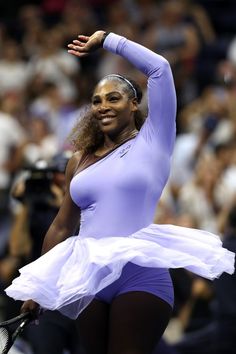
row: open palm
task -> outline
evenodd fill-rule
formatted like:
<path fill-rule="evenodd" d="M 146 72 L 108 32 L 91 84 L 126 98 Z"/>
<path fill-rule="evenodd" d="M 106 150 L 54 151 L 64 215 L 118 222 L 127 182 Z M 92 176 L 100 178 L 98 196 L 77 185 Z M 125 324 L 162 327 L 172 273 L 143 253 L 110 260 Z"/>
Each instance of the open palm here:
<path fill-rule="evenodd" d="M 100 48 L 101 46 L 102 39 L 105 32 L 103 31 L 96 31 L 93 35 L 89 36 L 82 35 L 78 35 L 78 39 L 73 40 L 72 43 L 68 44 L 68 49 L 69 47 L 68 53 L 72 54 L 78 57 L 82 57 L 86 56 Z"/>

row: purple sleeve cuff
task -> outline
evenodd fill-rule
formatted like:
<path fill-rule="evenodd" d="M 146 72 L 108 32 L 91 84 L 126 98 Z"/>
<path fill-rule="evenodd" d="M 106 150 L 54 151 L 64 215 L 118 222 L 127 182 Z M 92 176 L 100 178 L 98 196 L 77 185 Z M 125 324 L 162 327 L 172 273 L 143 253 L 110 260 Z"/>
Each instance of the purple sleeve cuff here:
<path fill-rule="evenodd" d="M 103 47 L 105 49 L 111 51 L 109 52 L 117 53 L 118 46 L 125 41 L 126 41 L 126 38 L 119 35 L 115 34 L 111 32 L 111 33 L 108 34 L 104 42 Z"/>

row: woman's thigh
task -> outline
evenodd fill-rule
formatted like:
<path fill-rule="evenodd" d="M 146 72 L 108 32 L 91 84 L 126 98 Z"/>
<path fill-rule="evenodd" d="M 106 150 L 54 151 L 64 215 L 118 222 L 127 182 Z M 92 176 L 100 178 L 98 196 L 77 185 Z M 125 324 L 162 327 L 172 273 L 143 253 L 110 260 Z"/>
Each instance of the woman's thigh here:
<path fill-rule="evenodd" d="M 87 354 L 107 354 L 108 330 L 109 305 L 103 302 L 99 301 L 95 299 L 90 304 L 79 316 L 77 320 L 77 326 L 79 334 L 80 341 L 84 351 Z"/>
<path fill-rule="evenodd" d="M 109 323 L 109 331 L 108 354 L 151 354 L 166 328 L 172 313 L 172 308 L 168 303 L 156 296 L 150 293 L 142 291 L 135 291 L 122 294 L 115 298 L 110 306 Z"/>

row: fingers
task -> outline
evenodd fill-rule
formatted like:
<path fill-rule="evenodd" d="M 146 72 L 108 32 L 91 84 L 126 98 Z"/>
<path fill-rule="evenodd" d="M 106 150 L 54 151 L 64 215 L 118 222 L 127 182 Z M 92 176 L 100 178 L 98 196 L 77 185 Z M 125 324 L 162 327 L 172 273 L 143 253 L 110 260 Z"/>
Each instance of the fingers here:
<path fill-rule="evenodd" d="M 78 35 L 78 38 L 82 41 L 86 41 L 87 42 L 88 41 L 90 37 L 88 36 L 82 35 Z"/>
<path fill-rule="evenodd" d="M 81 58 L 82 57 L 86 56 L 89 54 L 85 52 L 83 53 L 73 50 L 69 49 L 71 50 L 68 50 L 68 53 L 76 56 Z"/>
<path fill-rule="evenodd" d="M 68 44 L 68 49 L 69 47 L 68 53 L 72 54 L 78 57 L 83 57 L 88 55 L 101 47 L 101 37 L 103 33 L 102 31 L 98 32 L 95 32 L 92 36 L 78 35 L 78 39 L 73 40 L 72 43 Z"/>
<path fill-rule="evenodd" d="M 85 41 L 85 37 L 87 39 L 90 37 L 83 36 L 79 36 L 77 37 L 81 37 L 81 41 L 79 40 L 73 40 L 73 43 L 68 44 L 68 49 L 69 47 L 68 53 L 72 54 L 78 57 L 84 57 L 82 56 L 88 55 L 88 53 L 86 49 L 86 46 L 87 42 L 82 42 L 83 38 Z"/>
<path fill-rule="evenodd" d="M 85 42 L 77 40 L 73 40 L 73 44 L 79 46 L 80 47 L 84 47 L 85 46 L 87 42 Z"/>
<path fill-rule="evenodd" d="M 68 44 L 68 48 L 69 48 L 75 51 L 81 51 L 81 52 L 85 51 L 85 44 L 75 40 L 74 39 L 73 43 Z"/>

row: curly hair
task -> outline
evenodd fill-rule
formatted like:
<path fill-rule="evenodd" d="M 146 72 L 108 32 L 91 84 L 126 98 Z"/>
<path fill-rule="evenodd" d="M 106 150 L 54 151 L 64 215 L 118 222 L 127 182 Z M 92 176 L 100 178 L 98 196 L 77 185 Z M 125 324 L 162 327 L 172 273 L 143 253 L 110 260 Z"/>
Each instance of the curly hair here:
<path fill-rule="evenodd" d="M 70 135 L 70 139 L 75 151 L 80 151 L 87 154 L 94 153 L 104 142 L 104 135 L 99 126 L 98 122 L 93 113 L 90 105 L 83 116 L 79 121 L 74 127 Z M 121 77 L 113 77 L 110 75 L 104 78 L 106 79 L 119 80 L 122 86 L 125 93 L 127 93 L 129 98 L 134 98 L 134 93 L 133 88 Z M 137 130 L 140 130 L 145 120 L 144 116 L 141 110 L 137 110 L 134 114 L 135 125 Z M 136 97 L 139 104 L 142 99 L 142 92 L 140 86 L 133 80 L 128 78 L 124 78 L 132 84 L 136 91 Z"/>

